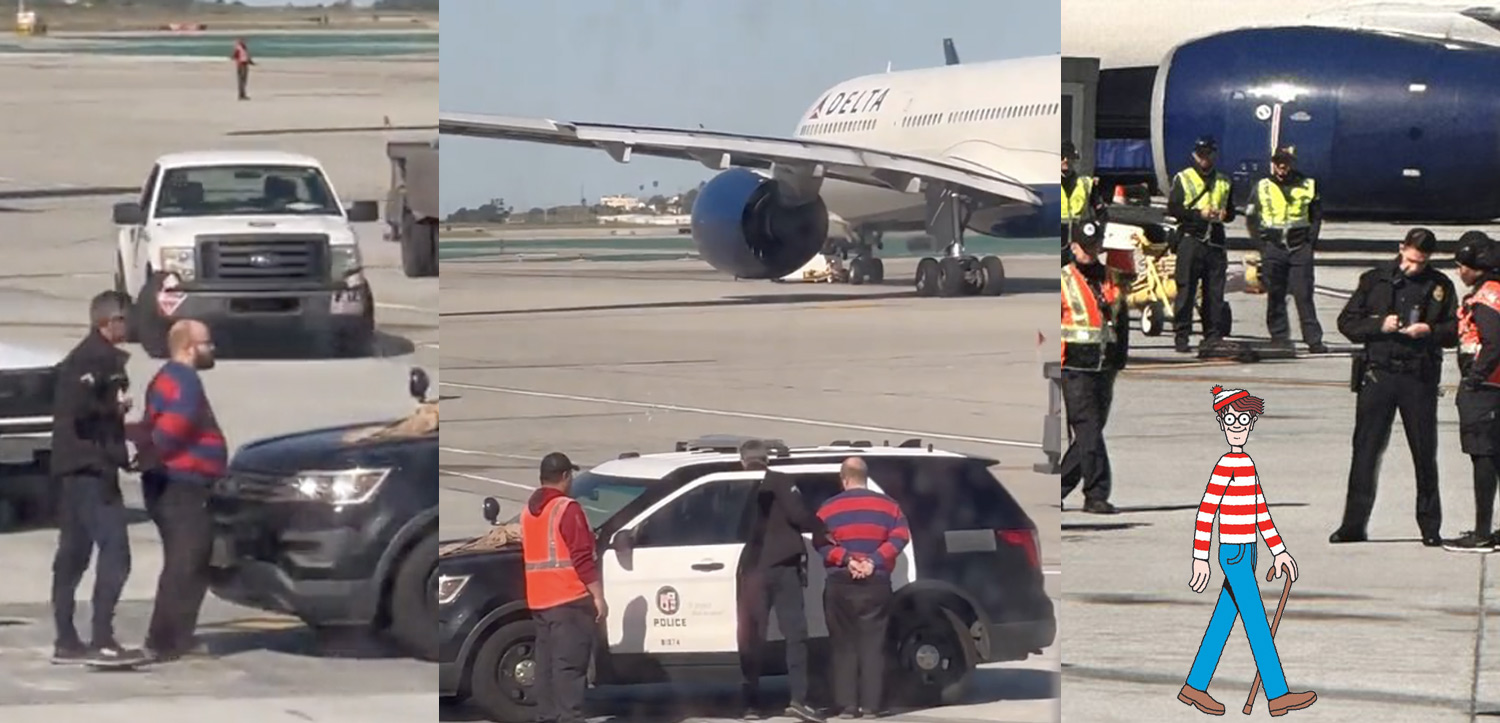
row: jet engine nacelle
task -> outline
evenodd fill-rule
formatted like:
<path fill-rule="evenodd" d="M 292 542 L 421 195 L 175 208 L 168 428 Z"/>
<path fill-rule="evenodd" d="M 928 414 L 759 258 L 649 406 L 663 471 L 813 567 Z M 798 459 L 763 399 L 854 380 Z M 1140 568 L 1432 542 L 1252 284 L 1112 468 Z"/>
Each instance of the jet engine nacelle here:
<path fill-rule="evenodd" d="M 745 279 L 778 279 L 800 268 L 822 249 L 827 239 L 829 220 L 828 210 L 821 198 L 797 206 L 787 205 L 777 182 L 744 168 L 733 168 L 717 175 L 702 188 L 694 202 L 691 214 L 692 237 L 700 256 L 715 269 Z"/>
<path fill-rule="evenodd" d="M 1325 214 L 1335 217 L 1416 221 L 1477 221 L 1500 217 L 1500 121 L 1500 48 L 1334 28 L 1291 27 L 1238 30 L 1183 43 L 1168 55 L 1157 75 L 1152 104 L 1152 140 L 1158 181 L 1165 190 L 1171 176 L 1186 166 L 1196 137 L 1210 133 L 1220 141 L 1219 168 L 1235 180 L 1238 204 L 1244 204 L 1253 183 L 1267 172 L 1272 146 L 1294 146 L 1300 170 L 1318 180 Z"/>

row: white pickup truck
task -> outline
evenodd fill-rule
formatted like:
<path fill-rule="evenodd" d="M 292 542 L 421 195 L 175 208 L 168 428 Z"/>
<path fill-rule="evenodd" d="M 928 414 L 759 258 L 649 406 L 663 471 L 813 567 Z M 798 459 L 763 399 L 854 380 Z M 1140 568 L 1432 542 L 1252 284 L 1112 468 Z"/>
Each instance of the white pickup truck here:
<path fill-rule="evenodd" d="M 128 335 L 154 357 L 166 356 L 166 332 L 175 319 L 192 318 L 208 323 L 221 346 L 252 347 L 260 343 L 280 344 L 290 336 L 310 337 L 321 349 L 338 356 L 369 355 L 374 345 L 374 303 L 352 223 L 378 221 L 378 205 L 373 201 L 354 202 L 346 211 L 319 161 L 309 156 L 269 151 L 203 151 L 160 156 L 145 181 L 139 200 L 116 203 L 113 212 L 118 248 L 115 289 L 133 298 Z"/>

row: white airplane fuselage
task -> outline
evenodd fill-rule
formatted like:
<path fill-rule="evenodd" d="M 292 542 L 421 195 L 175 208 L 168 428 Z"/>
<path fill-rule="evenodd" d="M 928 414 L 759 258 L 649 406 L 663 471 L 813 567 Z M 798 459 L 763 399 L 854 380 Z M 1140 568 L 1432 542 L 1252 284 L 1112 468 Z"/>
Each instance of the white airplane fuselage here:
<path fill-rule="evenodd" d="M 794 136 L 816 141 L 964 162 L 1002 172 L 1031 187 L 1049 204 L 1056 196 L 1060 117 L 1060 56 L 1044 56 L 875 74 L 846 80 L 823 92 L 798 122 Z M 821 193 L 829 210 L 854 226 L 870 223 L 921 223 L 925 209 L 923 196 L 828 180 Z M 977 220 L 970 225 L 988 228 L 990 219 Z M 1001 217 L 1021 209 L 1007 209 L 994 215 Z"/>

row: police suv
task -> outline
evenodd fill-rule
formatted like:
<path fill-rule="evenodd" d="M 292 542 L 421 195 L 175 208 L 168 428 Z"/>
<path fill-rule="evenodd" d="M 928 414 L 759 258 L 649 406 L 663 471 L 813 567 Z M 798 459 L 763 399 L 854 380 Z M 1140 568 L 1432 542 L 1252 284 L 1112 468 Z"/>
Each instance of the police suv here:
<path fill-rule="evenodd" d="M 838 473 L 842 460 L 855 455 L 867 461 L 871 487 L 894 497 L 907 515 L 912 537 L 894 570 L 887 681 L 891 704 L 947 704 L 959 700 L 970 671 L 979 663 L 1025 659 L 1052 644 L 1056 631 L 1054 608 L 1044 589 L 1036 526 L 989 469 L 997 460 L 940 451 L 913 439 L 895 447 L 840 441 L 827 446 L 791 448 L 771 439 L 773 469 L 793 476 L 795 489 L 813 510 L 842 489 Z M 742 470 L 737 451 L 744 438 L 720 437 L 680 443 L 674 453 L 643 455 L 629 453 L 578 475 L 573 488 L 595 531 L 609 614 L 590 676 L 594 685 L 737 680 L 736 564 L 749 529 L 752 496 L 762 473 Z M 518 542 L 499 545 L 447 544 L 438 565 L 440 696 L 469 698 L 496 721 L 529 721 L 532 706 L 534 628 L 525 601 L 523 564 Z M 811 654 L 826 661 L 827 631 L 823 610 L 824 571 L 809 541 L 810 571 L 806 595 Z M 783 639 L 773 621 L 766 675 L 784 674 Z M 485 516 L 494 525 L 499 507 L 493 498 L 485 499 Z M 814 663 L 814 676 L 825 675 L 829 665 Z"/>

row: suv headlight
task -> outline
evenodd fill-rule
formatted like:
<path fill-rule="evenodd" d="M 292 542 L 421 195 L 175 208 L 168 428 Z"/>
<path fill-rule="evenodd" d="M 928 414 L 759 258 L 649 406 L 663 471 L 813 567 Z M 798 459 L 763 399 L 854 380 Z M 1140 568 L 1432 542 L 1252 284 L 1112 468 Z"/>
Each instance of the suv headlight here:
<path fill-rule="evenodd" d="M 471 575 L 462 575 L 458 576 L 440 576 L 438 582 L 437 601 L 439 605 L 446 605 L 452 603 L 458 596 L 470 579 Z"/>
<path fill-rule="evenodd" d="M 330 246 L 330 277 L 335 280 L 342 279 L 362 269 L 362 258 L 357 243 L 346 246 Z"/>
<path fill-rule="evenodd" d="M 321 502 L 334 505 L 350 505 L 365 503 L 374 496 L 392 470 L 388 468 L 376 469 L 357 469 L 338 471 L 305 471 L 289 477 L 277 498 L 282 501 L 302 501 Z"/>
<path fill-rule="evenodd" d="M 173 247 L 162 247 L 159 252 L 157 270 L 165 273 L 174 274 L 185 280 L 191 280 L 195 278 L 196 266 L 196 249 L 192 247 Z"/>

